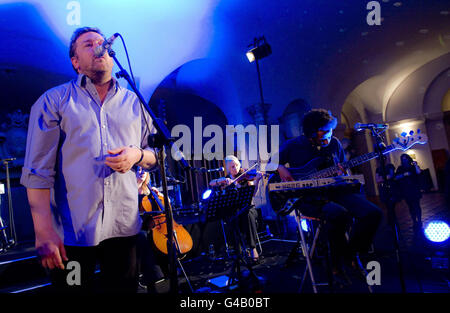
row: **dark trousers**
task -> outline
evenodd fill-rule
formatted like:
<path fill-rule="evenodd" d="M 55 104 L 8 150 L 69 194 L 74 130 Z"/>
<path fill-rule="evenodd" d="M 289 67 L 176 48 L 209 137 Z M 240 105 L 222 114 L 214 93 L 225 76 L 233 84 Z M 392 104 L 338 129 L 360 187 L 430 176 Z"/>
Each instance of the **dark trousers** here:
<path fill-rule="evenodd" d="M 158 263 L 158 259 L 154 251 L 154 246 L 152 242 L 152 238 L 147 231 L 141 231 L 138 235 L 137 253 L 138 261 L 138 266 L 140 271 L 143 275 L 143 283 L 148 286 L 165 277 L 161 268 Z"/>
<path fill-rule="evenodd" d="M 136 244 L 137 236 L 119 237 L 105 240 L 96 246 L 81 247 L 77 246 L 64 246 L 69 260 L 68 262 L 64 262 L 65 266 L 65 270 L 55 269 L 50 271 L 50 275 L 55 291 L 62 292 L 118 292 L 133 293 L 137 292 L 136 250 Z M 73 272 L 75 268 L 66 268 L 71 261 L 76 261 L 80 264 L 81 285 L 69 285 L 67 281 L 74 277 Z M 95 276 L 95 270 L 98 262 L 100 271 L 98 280 L 99 284 L 96 283 Z"/>
<path fill-rule="evenodd" d="M 420 204 L 420 198 L 414 197 L 405 197 L 404 199 L 408 206 L 411 218 L 413 220 L 414 226 L 421 225 L 421 221 L 422 211 Z"/>
<path fill-rule="evenodd" d="M 251 207 L 248 211 L 241 214 L 239 218 L 239 227 L 241 231 L 244 235 L 246 240 L 246 247 L 252 249 L 256 247 L 257 239 L 257 223 L 258 213 L 255 207 Z"/>
<path fill-rule="evenodd" d="M 351 261 L 357 253 L 364 253 L 369 249 L 382 218 L 382 213 L 381 209 L 366 199 L 364 195 L 353 193 L 342 193 L 330 195 L 327 202 L 321 204 L 319 208 L 317 203 L 309 202 L 299 210 L 304 210 L 303 214 L 313 216 L 319 216 L 325 220 L 325 230 L 327 234 L 333 266 L 339 267 L 342 261 Z M 349 241 L 345 236 L 351 225 L 351 231 L 349 235 Z"/>

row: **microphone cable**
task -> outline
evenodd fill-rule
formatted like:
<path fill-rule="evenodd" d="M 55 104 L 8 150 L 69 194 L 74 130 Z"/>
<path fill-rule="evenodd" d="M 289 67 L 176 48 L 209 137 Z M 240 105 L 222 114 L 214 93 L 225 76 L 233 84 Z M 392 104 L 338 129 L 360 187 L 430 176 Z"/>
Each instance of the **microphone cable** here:
<path fill-rule="evenodd" d="M 137 87 L 136 83 L 132 69 L 130 60 L 125 41 L 123 37 L 120 33 L 117 33 L 121 40 L 124 48 L 131 77 L 135 86 Z M 141 101 L 139 101 L 141 110 L 142 113 L 146 124 L 147 131 L 149 134 L 149 136 L 152 135 L 150 129 L 149 123 L 148 121 L 145 113 L 146 111 Z M 184 175 L 182 181 L 186 182 L 186 178 Z M 155 154 L 155 156 L 157 160 L 157 156 Z"/>

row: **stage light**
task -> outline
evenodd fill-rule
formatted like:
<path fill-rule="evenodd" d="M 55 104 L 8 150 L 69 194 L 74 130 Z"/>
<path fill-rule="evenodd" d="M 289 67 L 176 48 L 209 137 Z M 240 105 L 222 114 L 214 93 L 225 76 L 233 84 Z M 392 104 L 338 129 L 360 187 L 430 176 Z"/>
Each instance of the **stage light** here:
<path fill-rule="evenodd" d="M 436 220 L 428 223 L 424 230 L 424 233 L 427 239 L 433 242 L 440 243 L 446 241 L 450 236 L 450 228 L 448 224 L 446 222 L 438 220 Z"/>
<path fill-rule="evenodd" d="M 252 51 L 248 51 L 246 54 L 247 57 L 250 63 L 254 61 L 255 61 L 255 57 Z"/>
<path fill-rule="evenodd" d="M 212 192 L 212 191 L 211 189 L 207 189 L 202 195 L 202 199 L 205 200 L 209 198 Z"/>
<path fill-rule="evenodd" d="M 308 232 L 309 229 L 307 220 L 306 219 L 302 219 L 301 222 L 301 227 L 304 232 Z"/>
<path fill-rule="evenodd" d="M 253 48 L 249 50 L 246 54 L 247 57 L 250 63 L 256 61 L 254 60 L 259 60 L 268 56 L 272 53 L 271 47 L 266 41 L 264 37 L 260 37 L 262 38 L 255 38 L 253 43 L 249 46 Z"/>
<path fill-rule="evenodd" d="M 266 105 L 264 101 L 263 91 L 260 71 L 259 66 L 259 60 L 270 55 L 272 52 L 271 47 L 266 41 L 265 37 L 263 36 L 258 38 L 254 38 L 253 42 L 247 47 L 251 49 L 245 54 L 247 58 L 250 63 L 254 62 L 256 66 L 258 82 L 259 89 L 260 95 L 260 103 L 255 107 L 250 106 L 249 108 L 252 110 L 256 109 L 257 112 L 263 112 L 262 114 L 264 122 L 263 124 L 267 124 L 268 122 L 267 110 L 270 105 Z"/>

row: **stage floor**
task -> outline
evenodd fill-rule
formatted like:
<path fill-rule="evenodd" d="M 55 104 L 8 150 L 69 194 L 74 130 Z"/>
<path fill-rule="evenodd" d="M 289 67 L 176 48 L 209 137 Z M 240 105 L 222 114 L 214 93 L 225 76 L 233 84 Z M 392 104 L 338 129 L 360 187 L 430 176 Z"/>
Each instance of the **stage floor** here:
<path fill-rule="evenodd" d="M 398 204 L 396 211 L 399 219 L 401 239 L 400 244 L 404 262 L 403 268 L 407 293 L 450 293 L 450 274 L 448 269 L 442 269 L 432 268 L 431 258 L 435 252 L 426 239 L 421 236 L 415 236 L 412 229 L 412 224 L 406 204 L 402 202 Z M 262 243 L 262 262 L 254 267 L 255 274 L 264 279 L 260 291 L 264 293 L 298 293 L 301 279 L 305 266 L 305 262 L 302 257 L 298 257 L 286 268 L 286 261 L 290 252 L 294 246 L 296 242 L 273 239 Z M 51 287 L 43 269 L 39 267 L 32 246 L 23 246 L 0 255 L 0 280 L 3 284 L 0 288 L 0 293 L 13 292 L 44 293 L 51 292 Z M 381 285 L 372 287 L 375 293 L 401 293 L 401 288 L 391 230 L 384 220 L 377 233 L 373 247 L 373 252 L 362 259 L 365 265 L 368 261 L 379 261 L 381 268 Z M 229 274 L 232 266 L 232 260 L 225 258 L 221 260 L 210 260 L 207 255 L 181 261 L 193 287 L 196 292 L 237 292 L 237 289 L 231 290 L 216 287 L 208 282 L 210 279 Z M 439 193 L 423 194 L 421 202 L 423 210 L 423 220 L 424 224 L 433 219 L 439 218 L 450 221 L 450 213 L 444 204 L 444 196 Z M 332 292 L 339 293 L 369 293 L 366 282 L 354 276 L 350 276 L 352 285 L 341 288 L 335 287 Z M 319 259 L 313 264 L 317 282 L 326 282 L 325 268 L 322 261 Z M 157 293 L 164 293 L 168 291 L 169 285 L 167 280 L 157 284 Z M 182 275 L 179 275 L 180 291 L 188 293 L 188 288 Z M 308 293 L 312 292 L 310 281 L 308 278 L 302 292 Z M 318 290 L 323 293 L 330 293 L 328 286 L 321 286 Z M 448 260 L 448 243 L 445 256 Z M 144 293 L 146 289 L 140 288 L 139 292 Z M 247 269 L 242 265 L 242 271 Z"/>
<path fill-rule="evenodd" d="M 431 259 L 435 251 L 423 234 L 418 236 L 413 233 L 412 223 L 406 203 L 402 201 L 396 205 L 396 213 L 399 221 L 401 254 L 403 261 L 403 269 L 406 292 L 415 293 L 450 293 L 450 273 L 448 269 L 440 269 L 432 268 Z M 298 293 L 306 263 L 302 258 L 298 258 L 286 268 L 286 261 L 291 250 L 296 243 L 279 240 L 271 240 L 262 244 L 263 256 L 262 262 L 254 267 L 255 274 L 265 280 L 261 292 L 268 293 Z M 402 291 L 391 229 L 384 219 L 376 235 L 373 246 L 373 251 L 360 260 L 365 264 L 370 261 L 379 261 L 381 270 L 381 285 L 372 287 L 373 293 L 398 293 Z M 183 262 L 186 271 L 189 276 L 193 289 L 202 292 L 230 292 L 226 289 L 217 287 L 207 282 L 212 278 L 229 274 L 232 266 L 232 260 L 224 260 L 212 261 L 205 255 Z M 440 193 L 429 193 L 422 196 L 421 203 L 423 214 L 422 219 L 425 226 L 430 220 L 439 219 L 450 221 L 450 213 L 445 204 L 444 195 Z M 354 275 L 349 275 L 353 284 L 349 286 L 332 288 L 334 293 L 369 293 L 366 282 Z M 313 265 L 317 282 L 327 282 L 327 278 L 323 260 L 318 260 Z M 170 284 L 166 281 L 159 284 L 157 290 L 161 292 L 167 292 Z M 309 278 L 308 277 L 302 292 L 309 293 L 313 292 Z M 330 289 L 326 286 L 322 286 L 318 288 L 319 292 L 329 293 Z M 180 277 L 180 281 L 183 290 L 188 290 L 184 279 Z M 448 260 L 450 249 L 447 243 L 444 257 Z M 243 265 L 241 270 L 247 270 Z"/>

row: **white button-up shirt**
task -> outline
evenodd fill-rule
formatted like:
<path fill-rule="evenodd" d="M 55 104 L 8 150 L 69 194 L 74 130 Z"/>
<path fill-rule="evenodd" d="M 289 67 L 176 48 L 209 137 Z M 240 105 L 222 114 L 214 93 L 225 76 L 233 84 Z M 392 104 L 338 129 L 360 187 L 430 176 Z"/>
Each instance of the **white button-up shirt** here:
<path fill-rule="evenodd" d="M 138 191 L 135 170 L 123 174 L 116 172 L 104 164 L 108 150 L 124 146 L 134 145 L 151 150 L 148 145 L 148 135 L 155 132 L 151 119 L 147 112 L 143 113 L 137 96 L 132 92 L 120 86 L 115 79 L 102 105 L 95 87 L 88 77 L 80 74 L 77 79 L 49 90 L 40 97 L 32 107 L 29 121 L 26 154 L 20 182 L 27 188 L 50 188 L 52 192 L 51 206 L 56 229 L 64 239 L 64 244 L 76 246 L 93 246 L 108 238 L 130 236 L 137 234 L 142 226 L 138 210 Z M 149 130 L 144 118 L 144 113 L 149 125 Z"/>

